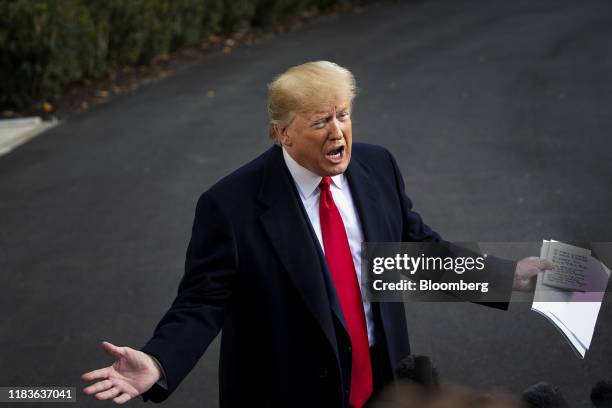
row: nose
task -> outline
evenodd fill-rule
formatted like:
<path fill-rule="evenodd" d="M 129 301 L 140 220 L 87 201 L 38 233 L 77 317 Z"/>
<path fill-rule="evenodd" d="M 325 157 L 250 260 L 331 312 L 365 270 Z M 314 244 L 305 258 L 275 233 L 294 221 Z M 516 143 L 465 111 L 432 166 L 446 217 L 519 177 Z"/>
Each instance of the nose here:
<path fill-rule="evenodd" d="M 334 117 L 330 122 L 329 138 L 333 140 L 340 139 L 343 137 L 343 133 L 341 128 L 340 125 L 341 125 L 337 118 Z"/>

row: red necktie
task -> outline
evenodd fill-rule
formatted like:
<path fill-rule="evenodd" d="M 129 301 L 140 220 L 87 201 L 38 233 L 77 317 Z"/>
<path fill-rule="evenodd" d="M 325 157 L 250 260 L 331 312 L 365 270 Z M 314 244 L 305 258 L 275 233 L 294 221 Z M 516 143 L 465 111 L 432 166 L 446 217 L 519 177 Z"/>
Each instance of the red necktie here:
<path fill-rule="evenodd" d="M 352 365 L 349 403 L 351 407 L 361 408 L 373 392 L 372 377 L 372 371 L 364 310 L 358 282 L 346 232 L 341 216 L 335 204 L 330 189 L 331 177 L 323 177 L 320 184 L 320 199 L 319 204 L 320 224 L 325 255 L 349 334 L 352 347 Z"/>

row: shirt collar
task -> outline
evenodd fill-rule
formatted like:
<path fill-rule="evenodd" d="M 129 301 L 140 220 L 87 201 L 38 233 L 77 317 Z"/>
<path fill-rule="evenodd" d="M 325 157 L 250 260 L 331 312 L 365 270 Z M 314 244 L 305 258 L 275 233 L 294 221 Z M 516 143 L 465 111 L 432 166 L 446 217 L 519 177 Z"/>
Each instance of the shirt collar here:
<path fill-rule="evenodd" d="M 299 192 L 303 199 L 309 198 L 317 189 L 321 181 L 322 177 L 314 173 L 308 169 L 302 166 L 293 159 L 283 146 L 282 150 L 285 162 L 298 188 Z M 344 173 L 330 177 L 333 183 L 338 189 L 343 189 L 346 180 Z"/>

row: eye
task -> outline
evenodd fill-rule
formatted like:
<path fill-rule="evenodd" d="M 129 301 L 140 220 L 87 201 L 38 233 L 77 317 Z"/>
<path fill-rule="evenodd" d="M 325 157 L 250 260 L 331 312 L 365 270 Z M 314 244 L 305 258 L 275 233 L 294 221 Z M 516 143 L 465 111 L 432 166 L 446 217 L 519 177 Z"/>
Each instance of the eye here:
<path fill-rule="evenodd" d="M 345 119 L 349 116 L 349 112 L 345 111 L 341 112 L 340 113 L 338 116 L 340 120 L 344 120 Z"/>
<path fill-rule="evenodd" d="M 319 129 L 324 128 L 327 121 L 327 118 L 323 118 L 313 123 L 312 127 L 316 129 Z"/>

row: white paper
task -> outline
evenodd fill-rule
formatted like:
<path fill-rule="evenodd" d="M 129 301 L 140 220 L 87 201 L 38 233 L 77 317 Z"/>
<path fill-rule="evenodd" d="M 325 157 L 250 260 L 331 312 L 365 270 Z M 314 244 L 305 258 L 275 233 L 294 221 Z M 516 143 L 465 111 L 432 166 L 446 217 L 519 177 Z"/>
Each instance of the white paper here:
<path fill-rule="evenodd" d="M 553 261 L 554 248 L 560 248 L 578 253 L 589 252 L 587 267 L 582 269 L 585 275 L 583 292 L 558 289 L 545 285 L 543 281 L 545 272 L 538 274 L 532 309 L 546 317 L 563 334 L 579 357 L 583 359 L 591 343 L 602 301 L 610 274 L 610 270 L 596 259 L 590 256 L 590 251 L 554 241 L 544 240 L 539 257 Z"/>
<path fill-rule="evenodd" d="M 587 285 L 586 280 L 587 270 L 590 257 L 592 251 L 559 242 L 555 242 L 550 246 L 547 252 L 547 259 L 554 263 L 554 269 L 545 271 L 542 283 L 546 285 L 563 289 L 585 291 Z"/>

